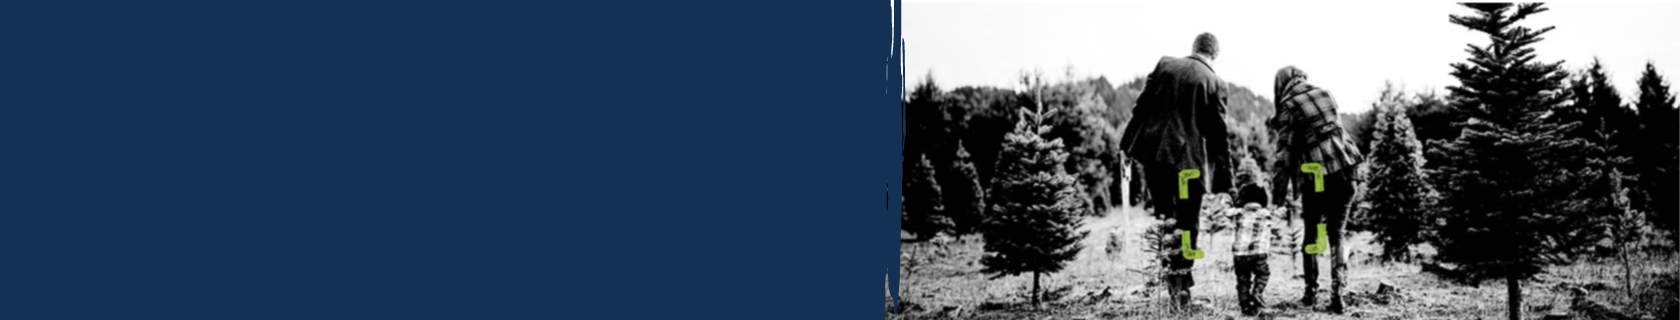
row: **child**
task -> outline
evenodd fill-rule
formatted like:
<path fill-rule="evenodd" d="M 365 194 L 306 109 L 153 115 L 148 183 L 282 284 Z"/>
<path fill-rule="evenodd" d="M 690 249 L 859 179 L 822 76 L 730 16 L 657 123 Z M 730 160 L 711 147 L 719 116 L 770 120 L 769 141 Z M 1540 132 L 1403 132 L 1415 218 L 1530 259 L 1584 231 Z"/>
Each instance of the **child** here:
<path fill-rule="evenodd" d="M 1224 214 L 1231 219 L 1234 230 L 1233 252 L 1235 259 L 1235 272 L 1237 276 L 1237 291 L 1242 312 L 1245 316 L 1255 316 L 1264 306 L 1263 295 L 1270 273 L 1267 263 L 1270 247 L 1270 238 L 1280 232 L 1274 226 L 1278 218 L 1269 210 L 1264 207 L 1268 200 L 1266 191 L 1257 183 L 1247 183 L 1239 190 L 1235 207 L 1225 210 Z"/>

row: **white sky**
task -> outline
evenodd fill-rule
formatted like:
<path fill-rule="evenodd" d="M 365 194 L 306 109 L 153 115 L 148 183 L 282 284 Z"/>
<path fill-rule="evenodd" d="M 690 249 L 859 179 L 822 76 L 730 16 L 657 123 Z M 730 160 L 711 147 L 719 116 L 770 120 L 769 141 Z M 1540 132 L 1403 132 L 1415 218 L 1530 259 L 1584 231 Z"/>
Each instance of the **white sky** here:
<path fill-rule="evenodd" d="M 1471 10 L 1452 3 L 1354 1 L 1261 3 L 1257 1 L 1189 2 L 1131 2 L 1059 1 L 1051 3 L 1003 1 L 981 2 L 906 0 L 903 11 L 907 85 L 912 85 L 930 72 L 944 90 L 966 85 L 985 85 L 1013 88 L 1020 72 L 1037 68 L 1052 80 L 1063 80 L 1070 65 L 1078 77 L 1106 76 L 1114 85 L 1147 73 L 1161 56 L 1188 56 L 1195 35 L 1208 31 L 1219 37 L 1221 53 L 1213 68 L 1225 79 L 1270 98 L 1273 73 L 1282 66 L 1295 65 L 1308 73 L 1312 82 L 1333 92 L 1345 114 L 1368 109 L 1388 79 L 1410 92 L 1432 88 L 1444 95 L 1446 86 L 1457 84 L 1448 64 L 1466 60 L 1466 43 L 1486 44 L 1487 36 L 1447 22 L 1449 14 L 1471 15 Z M 1680 52 L 1680 2 L 1587 2 L 1547 3 L 1550 11 L 1526 18 L 1519 26 L 1557 26 L 1534 46 L 1540 61 L 1566 60 L 1565 66 L 1574 71 L 1599 56 L 1627 103 L 1635 99 L 1635 83 L 1647 60 L 1654 61 L 1658 71 L 1673 83 Z"/>

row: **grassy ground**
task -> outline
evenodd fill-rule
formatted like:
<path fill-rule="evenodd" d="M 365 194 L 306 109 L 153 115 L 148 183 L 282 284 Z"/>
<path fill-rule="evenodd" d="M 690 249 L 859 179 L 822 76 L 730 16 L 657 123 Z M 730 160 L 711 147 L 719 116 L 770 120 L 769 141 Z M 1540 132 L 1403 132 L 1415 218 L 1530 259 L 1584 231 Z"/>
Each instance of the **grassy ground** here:
<path fill-rule="evenodd" d="M 1086 220 L 1084 228 L 1090 231 L 1080 256 L 1059 273 L 1043 276 L 1040 281 L 1049 298 L 1037 307 L 1030 305 L 1031 275 L 1012 276 L 991 280 L 979 271 L 984 239 L 972 235 L 943 244 L 943 251 L 932 243 L 906 243 L 901 249 L 905 256 L 928 261 L 918 264 L 907 261 L 900 287 L 905 312 L 887 319 L 1220 319 L 1247 318 L 1238 313 L 1229 231 L 1202 238 L 1198 247 L 1208 253 L 1193 268 L 1197 284 L 1192 290 L 1197 306 L 1180 312 L 1166 307 L 1165 288 L 1151 285 L 1152 276 L 1144 271 L 1154 258 L 1142 250 L 1143 242 L 1139 234 L 1156 222 L 1140 209 L 1114 210 L 1103 217 Z M 1296 302 L 1304 289 L 1298 256 L 1274 254 L 1269 261 L 1272 275 L 1264 297 L 1272 311 L 1259 318 L 1296 319 L 1505 319 L 1506 294 L 1503 282 L 1490 282 L 1477 287 L 1459 285 L 1422 272 L 1417 264 L 1383 264 L 1372 258 L 1378 251 L 1369 234 L 1354 233 L 1349 240 L 1348 312 L 1339 315 L 1326 312 L 1327 293 L 1320 293 L 1317 307 L 1300 307 Z M 1524 283 L 1524 319 L 1536 319 L 1571 308 L 1571 292 L 1582 287 L 1590 298 L 1619 311 L 1654 317 L 1675 301 L 1675 266 L 1671 255 L 1637 258 L 1635 289 L 1645 301 L 1633 304 L 1622 289 L 1620 263 L 1590 261 L 1552 268 L 1538 279 Z M 1329 290 L 1329 258 L 1320 258 L 1320 290 Z M 1396 295 L 1376 295 L 1380 282 L 1399 288 Z"/>

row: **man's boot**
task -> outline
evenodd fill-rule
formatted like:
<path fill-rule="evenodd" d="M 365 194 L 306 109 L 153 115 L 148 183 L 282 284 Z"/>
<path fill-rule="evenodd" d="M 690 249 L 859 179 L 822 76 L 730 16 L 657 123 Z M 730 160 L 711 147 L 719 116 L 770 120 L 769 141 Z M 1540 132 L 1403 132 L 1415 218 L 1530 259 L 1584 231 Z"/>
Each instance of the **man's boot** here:
<path fill-rule="evenodd" d="M 1182 311 L 1185 306 L 1185 296 L 1180 277 L 1174 274 L 1169 282 L 1169 289 L 1168 287 L 1171 308 Z"/>
<path fill-rule="evenodd" d="M 1174 307 L 1180 310 L 1188 310 L 1191 300 L 1190 284 L 1188 275 L 1175 275 L 1173 283 L 1172 299 L 1173 301 Z M 1189 270 L 1182 270 L 1186 272 Z"/>
<path fill-rule="evenodd" d="M 1180 305 L 1184 307 L 1188 310 L 1192 302 L 1192 296 L 1190 288 L 1183 288 L 1181 294 L 1181 300 Z"/>

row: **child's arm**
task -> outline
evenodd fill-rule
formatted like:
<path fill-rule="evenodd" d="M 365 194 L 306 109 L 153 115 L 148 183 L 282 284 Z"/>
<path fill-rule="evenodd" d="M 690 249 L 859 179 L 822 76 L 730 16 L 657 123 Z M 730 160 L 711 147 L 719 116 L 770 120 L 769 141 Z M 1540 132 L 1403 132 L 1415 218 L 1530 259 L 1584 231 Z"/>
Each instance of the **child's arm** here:
<path fill-rule="evenodd" d="M 1242 216 L 1242 209 L 1238 208 L 1230 208 L 1223 211 L 1223 213 L 1228 220 L 1231 225 L 1240 227 L 1240 223 Z"/>

